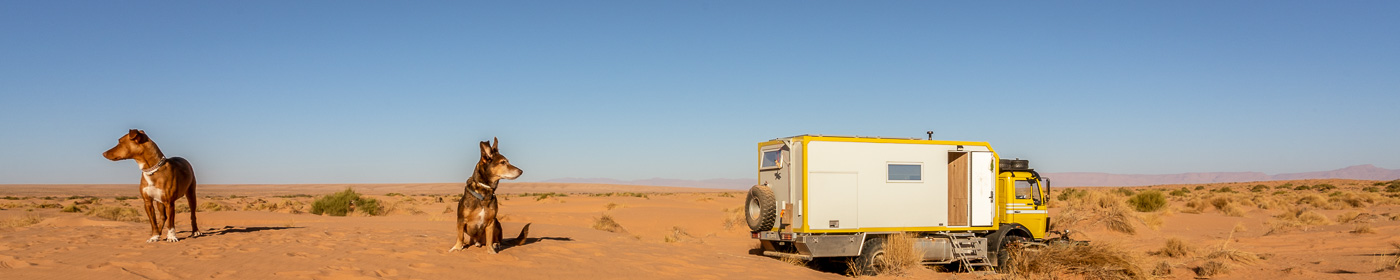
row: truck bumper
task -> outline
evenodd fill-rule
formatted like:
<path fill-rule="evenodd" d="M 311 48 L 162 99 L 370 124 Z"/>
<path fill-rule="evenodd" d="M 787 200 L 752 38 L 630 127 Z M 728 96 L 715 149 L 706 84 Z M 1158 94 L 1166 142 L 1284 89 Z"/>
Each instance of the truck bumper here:
<path fill-rule="evenodd" d="M 865 233 L 860 233 L 833 235 L 816 235 L 810 234 L 767 231 L 751 233 L 752 238 L 770 242 L 792 242 L 797 250 L 798 255 L 813 257 L 838 257 L 859 256 L 865 239 Z"/>

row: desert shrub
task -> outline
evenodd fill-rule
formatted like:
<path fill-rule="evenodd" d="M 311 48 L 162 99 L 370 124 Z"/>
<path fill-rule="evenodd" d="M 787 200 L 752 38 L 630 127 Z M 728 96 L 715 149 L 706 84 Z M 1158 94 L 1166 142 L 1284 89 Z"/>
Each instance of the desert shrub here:
<path fill-rule="evenodd" d="M 1187 190 L 1181 189 L 1179 190 L 1174 190 L 1169 193 L 1169 195 L 1174 196 L 1181 196 L 1183 197 L 1188 195 L 1189 193 L 1189 191 Z"/>
<path fill-rule="evenodd" d="M 884 240 L 884 258 L 876 259 L 879 271 L 875 271 L 877 275 L 903 274 L 911 270 L 920 268 L 924 252 L 915 246 L 917 238 L 911 234 L 902 233 L 888 235 Z"/>
<path fill-rule="evenodd" d="M 62 208 L 64 207 L 60 204 L 54 203 L 42 203 L 34 207 L 41 209 L 56 208 Z"/>
<path fill-rule="evenodd" d="M 1395 250 L 1384 262 L 1383 266 L 1381 270 L 1395 270 L 1400 269 L 1400 243 L 1391 243 Z"/>
<path fill-rule="evenodd" d="M 1302 210 L 1297 212 L 1293 213 L 1293 219 L 1305 225 L 1326 225 L 1332 223 L 1327 217 L 1322 214 L 1309 210 Z M 1286 212 L 1285 215 L 1289 215 Z"/>
<path fill-rule="evenodd" d="M 61 210 L 59 211 L 63 212 L 68 213 L 73 213 L 80 212 L 83 210 L 77 204 L 74 204 L 66 206 Z"/>
<path fill-rule="evenodd" d="M 806 259 L 792 255 L 784 255 L 778 259 L 785 263 L 796 266 L 801 266 L 805 267 L 809 261 Z"/>
<path fill-rule="evenodd" d="M 1088 245 L 1053 244 L 1038 250 L 1012 250 L 1006 264 L 1008 273 L 1014 278 L 1047 279 L 1063 278 L 1063 275 L 1075 275 L 1085 279 L 1147 279 L 1147 275 L 1130 252 L 1102 243 L 1092 243 Z"/>
<path fill-rule="evenodd" d="M 1167 203 L 1166 199 L 1160 191 L 1152 190 L 1148 190 L 1134 195 L 1128 200 L 1128 204 L 1132 206 L 1139 212 L 1153 212 L 1162 209 Z"/>
<path fill-rule="evenodd" d="M 1291 183 L 1286 183 L 1282 185 L 1280 185 L 1275 187 L 1275 189 L 1291 189 L 1295 186 Z"/>
<path fill-rule="evenodd" d="M 1188 202 L 1184 205 L 1188 208 L 1180 210 L 1184 213 L 1189 213 L 1198 214 L 1203 213 L 1206 208 L 1210 206 L 1208 202 L 1203 199 L 1199 198 Z"/>
<path fill-rule="evenodd" d="M 1165 261 L 1159 261 L 1152 271 L 1152 276 L 1167 276 L 1172 274 L 1172 266 L 1169 262 Z"/>
<path fill-rule="evenodd" d="M 1377 232 L 1369 225 L 1371 224 L 1359 224 L 1349 233 L 1358 234 L 1373 234 Z"/>
<path fill-rule="evenodd" d="M 1338 215 L 1336 219 L 1336 223 L 1350 223 L 1356 221 L 1363 221 L 1368 215 L 1368 214 L 1356 211 L 1348 211 L 1348 212 Z"/>
<path fill-rule="evenodd" d="M 1393 180 L 1395 181 L 1390 181 L 1386 183 L 1385 184 L 1385 188 L 1386 192 L 1392 192 L 1390 193 L 1400 192 L 1400 180 Z"/>
<path fill-rule="evenodd" d="M 1183 240 L 1174 237 L 1168 239 L 1164 247 L 1156 251 L 1150 252 L 1150 254 L 1175 258 L 1185 257 L 1193 254 L 1194 250 L 1187 245 Z"/>
<path fill-rule="evenodd" d="M 531 193 L 521 194 L 520 196 L 524 197 L 529 196 L 534 196 L 536 201 L 547 199 L 553 197 L 567 197 L 567 194 L 561 193 L 550 192 L 548 193 Z"/>
<path fill-rule="evenodd" d="M 1335 191 L 1327 195 L 1330 197 L 1336 197 L 1344 195 L 1345 194 L 1341 191 Z"/>
<path fill-rule="evenodd" d="M 1229 187 L 1227 185 L 1226 187 L 1222 187 L 1214 190 L 1212 190 L 1212 192 L 1229 193 L 1231 193 L 1236 192 Z"/>
<path fill-rule="evenodd" d="M 1307 185 L 1300 185 L 1296 187 L 1295 186 L 1294 190 L 1310 190 L 1313 188 Z"/>
<path fill-rule="evenodd" d="M 1331 190 L 1338 188 L 1337 187 L 1333 185 L 1324 183 L 1324 184 L 1315 185 L 1314 187 L 1317 191 L 1321 191 L 1323 192 Z"/>
<path fill-rule="evenodd" d="M 1204 277 L 1207 278 L 1218 275 L 1225 274 L 1229 272 L 1229 268 L 1224 263 L 1217 261 L 1212 260 L 1205 263 L 1192 270 L 1200 277 Z"/>
<path fill-rule="evenodd" d="M 612 210 L 621 207 L 622 205 L 612 202 L 610 202 L 603 207 L 607 210 Z"/>
<path fill-rule="evenodd" d="M 1125 188 L 1119 188 L 1112 191 L 1112 193 L 1118 194 L 1124 196 L 1132 196 L 1136 193 L 1133 190 Z"/>
<path fill-rule="evenodd" d="M 1319 208 L 1328 209 L 1333 207 L 1326 198 L 1316 194 L 1312 194 L 1307 196 L 1301 197 L 1296 203 L 1300 205 L 1308 205 Z"/>
<path fill-rule="evenodd" d="M 0 229 L 11 228 L 15 228 L 24 227 L 36 224 L 42 221 L 43 219 L 37 215 L 32 213 L 26 213 L 25 215 L 18 217 L 11 218 L 0 220 Z"/>
<path fill-rule="evenodd" d="M 133 196 L 119 196 L 115 197 L 115 200 L 122 201 L 126 200 L 137 199 L 137 197 Z"/>
<path fill-rule="evenodd" d="M 117 221 L 134 222 L 145 220 L 146 216 L 135 208 L 108 206 L 101 206 L 90 209 L 86 214 L 87 215 L 105 219 Z"/>
<path fill-rule="evenodd" d="M 400 193 L 396 193 L 397 192 L 393 193 L 389 193 L 384 196 L 391 196 L 389 197 L 396 196 L 405 196 L 407 195 Z"/>
<path fill-rule="evenodd" d="M 717 195 L 720 197 L 727 197 L 731 198 L 736 196 L 732 193 L 727 193 L 727 192 L 725 193 L 721 193 Z"/>
<path fill-rule="evenodd" d="M 682 228 L 677 226 L 673 226 L 671 233 L 663 237 L 663 241 L 667 243 L 672 243 L 684 241 L 696 241 L 696 237 L 690 234 Z"/>
<path fill-rule="evenodd" d="M 348 188 L 343 191 L 317 198 L 312 205 L 311 213 L 318 215 L 345 216 L 353 212 L 364 214 L 372 216 L 381 214 L 382 208 L 377 199 L 363 197 L 352 189 Z"/>
<path fill-rule="evenodd" d="M 1264 185 L 1256 185 L 1249 190 L 1252 192 L 1261 192 L 1268 189 L 1268 187 Z"/>
<path fill-rule="evenodd" d="M 1259 261 L 1260 257 L 1256 254 L 1248 252 L 1226 248 L 1223 247 L 1211 253 L 1206 257 L 1209 259 L 1223 259 L 1232 261 L 1243 264 L 1252 264 Z"/>
<path fill-rule="evenodd" d="M 1371 187 L 1364 187 L 1362 190 L 1366 192 L 1371 192 L 1373 193 L 1378 192 L 1381 190 L 1378 188 L 1373 186 Z"/>
<path fill-rule="evenodd" d="M 1228 216 L 1239 217 L 1244 217 L 1244 211 L 1236 204 L 1231 203 L 1226 205 L 1222 208 L 1220 208 L 1220 211 Z"/>
<path fill-rule="evenodd" d="M 1271 194 L 1275 195 L 1283 195 L 1289 193 L 1286 191 L 1275 191 L 1275 192 Z"/>
<path fill-rule="evenodd" d="M 1127 212 L 1130 211 L 1122 207 L 1116 207 L 1108 210 L 1101 217 L 1102 221 L 1108 229 L 1119 232 L 1129 234 L 1136 234 L 1136 227 L 1131 223 L 1131 215 Z"/>
<path fill-rule="evenodd" d="M 1153 230 L 1159 229 L 1164 222 L 1161 215 L 1155 213 L 1153 214 L 1149 214 L 1138 217 L 1147 227 Z"/>
<path fill-rule="evenodd" d="M 595 223 L 591 226 L 595 229 L 611 232 L 625 232 L 626 230 L 619 224 L 609 215 L 604 214 L 600 217 L 595 219 Z"/>
<path fill-rule="evenodd" d="M 1058 200 L 1064 201 L 1068 201 L 1072 199 L 1082 198 L 1086 196 L 1087 192 L 1082 190 L 1074 189 L 1066 189 L 1061 191 L 1057 197 Z"/>
<path fill-rule="evenodd" d="M 222 211 L 226 209 L 222 204 L 214 202 L 205 202 L 200 204 L 200 209 L 203 211 L 213 212 L 218 211 Z"/>
<path fill-rule="evenodd" d="M 1071 209 L 1067 209 L 1056 214 L 1055 218 L 1050 220 L 1049 230 L 1058 230 L 1069 229 L 1077 223 L 1086 219 L 1084 213 L 1079 210 Z"/>
<path fill-rule="evenodd" d="M 1204 190 L 1205 188 L 1205 186 L 1197 186 L 1193 189 L 1196 190 Z"/>

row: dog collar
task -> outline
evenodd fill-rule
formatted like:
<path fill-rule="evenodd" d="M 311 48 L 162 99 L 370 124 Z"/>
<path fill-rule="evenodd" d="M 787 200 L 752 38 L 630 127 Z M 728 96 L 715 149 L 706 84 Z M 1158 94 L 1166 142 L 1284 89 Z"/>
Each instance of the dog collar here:
<path fill-rule="evenodd" d="M 166 158 L 161 158 L 153 167 L 142 169 L 143 174 L 148 176 L 159 170 L 166 162 Z"/>
<path fill-rule="evenodd" d="M 479 200 L 484 200 L 484 195 L 478 193 L 470 188 L 467 188 L 467 192 L 478 199 Z M 475 182 L 475 186 L 476 185 L 480 187 L 489 189 L 490 187 L 486 185 L 479 182 Z"/>

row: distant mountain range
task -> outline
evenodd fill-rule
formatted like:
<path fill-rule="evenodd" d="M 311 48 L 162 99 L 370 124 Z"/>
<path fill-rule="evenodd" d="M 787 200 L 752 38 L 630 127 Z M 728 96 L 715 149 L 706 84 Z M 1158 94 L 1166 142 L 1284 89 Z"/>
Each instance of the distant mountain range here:
<path fill-rule="evenodd" d="M 1180 184 L 1197 184 L 1231 182 L 1271 181 L 1278 180 L 1325 179 L 1386 180 L 1400 179 L 1400 170 L 1386 169 L 1367 164 L 1347 167 L 1338 170 L 1269 175 L 1261 172 L 1221 172 L 1166 174 L 1118 174 L 1081 172 L 1047 173 L 1042 175 L 1051 179 L 1052 186 L 1074 187 L 1079 186 L 1134 186 Z"/>
<path fill-rule="evenodd" d="M 1214 183 L 1314 179 L 1396 180 L 1400 178 L 1400 169 L 1386 169 L 1367 164 L 1347 167 L 1338 170 L 1269 175 L 1261 172 L 1222 172 L 1163 174 L 1118 174 L 1079 172 L 1047 173 L 1042 175 L 1052 180 L 1052 185 L 1058 187 L 1097 186 L 1135 186 L 1181 184 L 1197 184 Z M 698 180 L 655 178 L 638 180 L 622 180 L 603 178 L 559 178 L 543 181 L 558 183 L 579 183 L 662 186 L 746 190 L 755 183 L 755 179 L 712 179 Z"/>
<path fill-rule="evenodd" d="M 543 181 L 543 182 L 566 183 L 582 183 L 605 184 L 632 185 L 661 186 L 703 188 L 746 190 L 751 186 L 755 184 L 756 179 L 712 179 L 698 180 L 676 179 L 656 178 L 637 180 L 621 180 L 605 178 L 559 178 Z"/>

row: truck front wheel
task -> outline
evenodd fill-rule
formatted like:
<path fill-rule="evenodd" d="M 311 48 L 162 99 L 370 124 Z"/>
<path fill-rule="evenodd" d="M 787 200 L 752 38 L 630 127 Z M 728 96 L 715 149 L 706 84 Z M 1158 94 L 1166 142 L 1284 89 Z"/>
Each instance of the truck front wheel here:
<path fill-rule="evenodd" d="M 777 209 L 774 195 L 771 189 L 765 185 L 755 185 L 749 190 L 746 200 L 745 212 L 748 225 L 752 231 L 764 231 L 773 229 L 775 220 L 777 215 Z"/>

